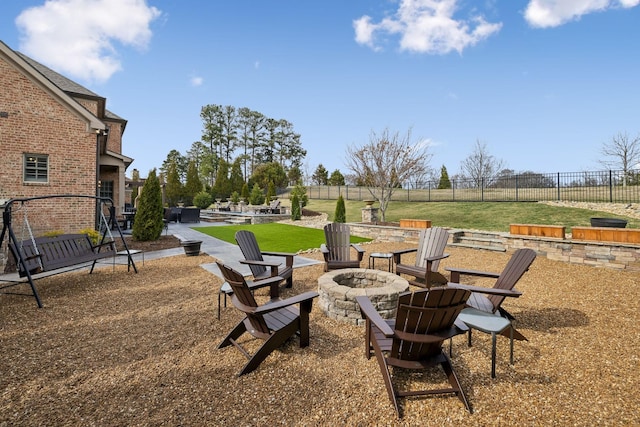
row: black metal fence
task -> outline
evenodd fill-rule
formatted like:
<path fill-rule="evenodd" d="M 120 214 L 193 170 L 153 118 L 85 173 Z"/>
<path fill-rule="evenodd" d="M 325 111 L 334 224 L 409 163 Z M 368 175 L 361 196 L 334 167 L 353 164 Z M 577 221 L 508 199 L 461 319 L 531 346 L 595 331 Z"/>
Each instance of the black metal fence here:
<path fill-rule="evenodd" d="M 440 181 L 408 183 L 402 188 L 396 188 L 390 200 L 399 201 L 426 202 L 461 201 L 562 201 L 585 202 L 640 203 L 640 170 L 626 171 L 608 171 L 564 172 L 545 174 L 531 173 L 510 175 L 476 180 L 470 179 L 450 179 L 450 188 L 439 188 Z M 346 200 L 370 200 L 371 195 L 366 187 L 348 186 L 307 186 L 310 199 L 337 199 L 341 193 Z"/>

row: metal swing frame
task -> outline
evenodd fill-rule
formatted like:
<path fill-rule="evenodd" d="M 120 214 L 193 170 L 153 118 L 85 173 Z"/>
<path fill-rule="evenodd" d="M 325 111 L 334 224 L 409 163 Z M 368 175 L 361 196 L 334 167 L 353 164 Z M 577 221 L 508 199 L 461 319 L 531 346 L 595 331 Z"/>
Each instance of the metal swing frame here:
<path fill-rule="evenodd" d="M 3 244 L 6 235 L 8 244 L 12 244 L 16 249 L 20 248 L 21 241 L 17 237 L 12 226 L 12 213 L 14 205 L 20 204 L 24 208 L 26 203 L 36 200 L 67 198 L 94 199 L 96 204 L 96 220 L 100 214 L 99 230 L 101 237 L 99 245 L 104 245 L 107 237 L 116 242 L 111 231 L 115 230 L 120 238 L 124 249 L 122 253 L 126 252 L 128 265 L 137 273 L 138 271 L 115 214 L 115 208 L 113 199 L 105 197 L 86 195 L 62 194 L 60 195 L 52 195 L 10 199 L 6 204 L 3 214 L 3 227 L 0 236 L 0 246 Z M 13 280 L 3 277 L 1 281 L 9 284 L 0 285 L 0 289 L 18 285 L 27 281 L 31 287 L 32 295 L 35 299 L 39 308 L 43 307 L 41 299 L 37 291 L 34 281 L 36 279 L 28 267 L 22 250 L 16 250 L 14 254 L 16 258 L 16 266 L 19 270 L 21 265 L 25 276 L 18 280 Z M 38 251 L 25 210 L 25 219 L 29 234 L 35 250 Z M 106 204 L 108 208 L 109 218 L 105 218 L 103 208 Z M 94 259 L 89 273 L 92 273 L 98 260 Z M 86 262 L 80 262 L 78 269 L 87 264 Z M 71 269 L 65 269 L 58 272 L 62 273 Z"/>

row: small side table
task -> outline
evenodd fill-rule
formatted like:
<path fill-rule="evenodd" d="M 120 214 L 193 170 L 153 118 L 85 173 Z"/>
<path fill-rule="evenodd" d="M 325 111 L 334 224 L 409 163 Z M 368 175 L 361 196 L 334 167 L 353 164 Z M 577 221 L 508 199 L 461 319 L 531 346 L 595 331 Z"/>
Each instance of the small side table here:
<path fill-rule="evenodd" d="M 374 252 L 369 255 L 369 268 L 371 269 L 375 268 L 375 260 L 378 259 L 387 259 L 388 261 L 388 271 L 392 273 L 392 262 L 393 254 L 389 253 L 386 253 Z"/>
<path fill-rule="evenodd" d="M 468 307 L 461 311 L 458 318 L 470 328 L 468 332 L 468 345 L 471 346 L 471 330 L 474 329 L 487 333 L 491 333 L 492 337 L 491 372 L 491 377 L 495 379 L 496 339 L 496 335 L 503 332 L 506 328 L 510 328 L 510 364 L 513 364 L 513 328 L 509 320 L 500 316 L 473 308 Z"/>
<path fill-rule="evenodd" d="M 128 253 L 124 250 L 116 252 L 116 256 L 127 256 L 127 270 L 130 271 L 131 266 L 132 268 L 132 262 L 128 257 L 129 253 L 132 257 L 137 254 L 141 254 L 142 261 L 143 267 L 144 265 L 144 251 L 143 251 L 139 249 L 129 249 Z M 133 265 L 135 269 L 137 273 L 137 268 Z"/>
<path fill-rule="evenodd" d="M 220 319 L 221 307 L 221 295 L 224 294 L 224 306 L 226 309 L 227 303 L 227 295 L 229 295 L 233 293 L 233 291 L 231 287 L 228 282 L 224 282 L 221 286 L 218 296 L 218 308 L 217 317 L 219 321 Z"/>

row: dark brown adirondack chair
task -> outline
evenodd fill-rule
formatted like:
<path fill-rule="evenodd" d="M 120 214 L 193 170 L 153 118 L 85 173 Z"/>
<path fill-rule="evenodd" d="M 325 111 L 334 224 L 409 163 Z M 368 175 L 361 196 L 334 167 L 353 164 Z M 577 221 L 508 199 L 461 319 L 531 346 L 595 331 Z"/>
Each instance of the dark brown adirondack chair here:
<path fill-rule="evenodd" d="M 219 345 L 219 349 L 233 344 L 248 360 L 247 364 L 243 367 L 238 376 L 248 373 L 256 369 L 265 358 L 273 351 L 279 347 L 288 339 L 297 333 L 300 338 L 300 348 L 309 346 L 309 313 L 311 312 L 313 299 L 317 297 L 319 293 L 311 291 L 283 300 L 278 298 L 272 299 L 265 304 L 258 306 L 250 288 L 244 278 L 240 273 L 217 261 L 218 266 L 224 277 L 231 287 L 233 292 L 231 299 L 234 306 L 246 315 L 229 333 Z M 254 354 L 250 355 L 236 340 L 246 332 L 257 338 L 265 341 Z M 281 277 L 276 276 L 264 280 L 278 283 L 282 281 Z M 294 306 L 299 304 L 299 308 Z"/>
<path fill-rule="evenodd" d="M 349 226 L 343 223 L 331 223 L 324 226 L 324 231 L 326 243 L 321 245 L 321 251 L 324 257 L 325 263 L 324 271 L 346 268 L 359 268 L 365 252 L 359 245 L 350 243 L 350 230 Z M 353 248 L 357 254 L 355 259 L 351 259 L 351 249 Z"/>
<path fill-rule="evenodd" d="M 451 272 L 451 283 L 460 284 L 460 275 L 465 275 L 497 279 L 492 289 L 478 286 L 464 285 L 458 285 L 473 292 L 468 302 L 468 305 L 480 310 L 491 313 L 498 311 L 500 315 L 508 319 L 513 323 L 516 319 L 501 306 L 506 297 L 520 297 L 522 293 L 514 289 L 516 284 L 536 258 L 536 254 L 534 250 L 526 248 L 516 250 L 501 273 L 497 273 L 448 267 L 444 269 Z M 513 338 L 520 340 L 528 340 L 521 333 L 517 331 L 514 326 L 513 334 Z"/>
<path fill-rule="evenodd" d="M 450 255 L 444 253 L 449 236 L 448 230 L 440 227 L 433 227 L 421 231 L 419 237 L 418 247 L 402 250 L 392 252 L 396 267 L 396 275 L 405 274 L 416 277 L 416 280 L 408 280 L 412 285 L 429 288 L 435 286 L 445 285 L 448 281 L 442 274 L 437 271 L 439 266 L 440 260 Z M 401 255 L 416 252 L 415 265 L 401 263 Z"/>
<path fill-rule="evenodd" d="M 377 359 L 389 397 L 399 417 L 402 417 L 398 401 L 399 397 L 454 393 L 463 403 L 467 410 L 472 411 L 449 359 L 442 348 L 443 341 L 464 332 L 455 326 L 454 322 L 466 304 L 471 292 L 453 287 L 436 288 L 405 293 L 400 295 L 395 319 L 385 321 L 376 310 L 368 297 L 359 295 L 356 299 L 366 320 L 365 331 L 366 357 L 370 359 L 372 350 Z M 424 370 L 437 365 L 441 366 L 448 378 L 451 388 L 421 390 L 399 390 L 393 384 L 390 369 Z"/>
<path fill-rule="evenodd" d="M 235 235 L 235 239 L 246 260 L 240 260 L 240 263 L 249 265 L 253 276 L 254 286 L 259 286 L 262 281 L 274 276 L 279 276 L 288 283 L 286 287 L 291 288 L 293 283 L 292 275 L 293 273 L 293 258 L 296 254 L 281 252 L 269 252 L 261 251 L 254 234 L 250 231 L 246 230 L 240 230 Z M 285 265 L 264 260 L 263 255 L 282 257 L 285 259 Z M 272 298 L 278 297 L 278 294 L 271 293 Z"/>

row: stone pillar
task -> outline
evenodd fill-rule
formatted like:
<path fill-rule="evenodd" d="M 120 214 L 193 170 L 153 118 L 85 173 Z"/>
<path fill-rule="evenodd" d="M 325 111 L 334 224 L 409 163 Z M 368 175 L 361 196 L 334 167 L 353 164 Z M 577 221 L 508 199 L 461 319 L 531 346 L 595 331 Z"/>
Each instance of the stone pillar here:
<path fill-rule="evenodd" d="M 377 224 L 378 220 L 378 212 L 379 208 L 374 207 L 370 206 L 361 209 L 362 215 L 362 222 L 365 223 L 372 223 Z"/>
<path fill-rule="evenodd" d="M 121 214 L 124 209 L 126 198 L 125 175 L 125 168 L 122 166 L 118 166 L 118 175 L 117 188 L 114 188 L 114 193 L 113 198 L 116 205 L 116 212 Z"/>

